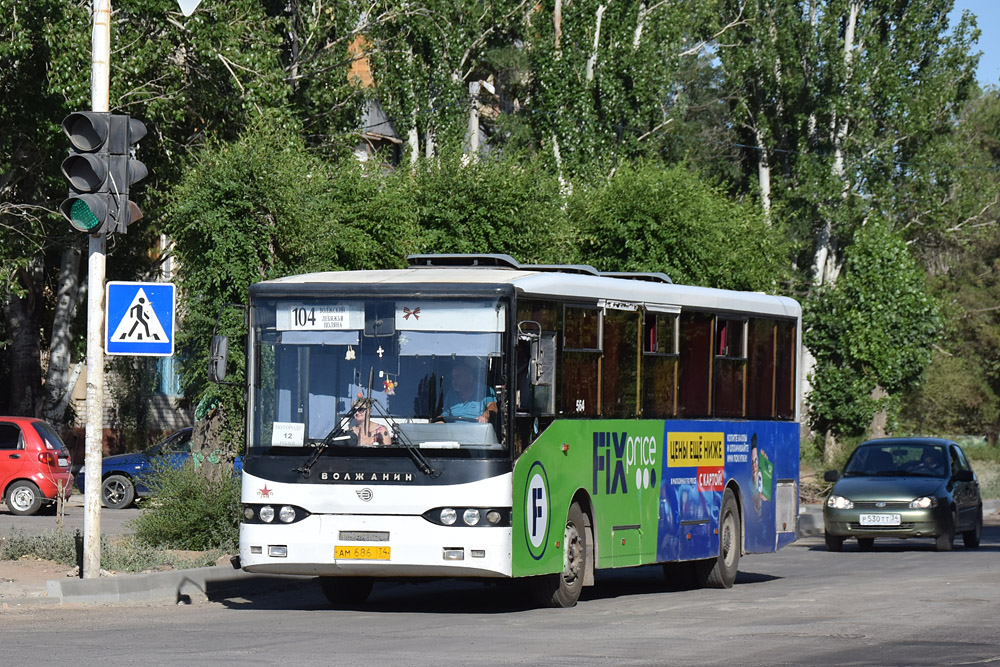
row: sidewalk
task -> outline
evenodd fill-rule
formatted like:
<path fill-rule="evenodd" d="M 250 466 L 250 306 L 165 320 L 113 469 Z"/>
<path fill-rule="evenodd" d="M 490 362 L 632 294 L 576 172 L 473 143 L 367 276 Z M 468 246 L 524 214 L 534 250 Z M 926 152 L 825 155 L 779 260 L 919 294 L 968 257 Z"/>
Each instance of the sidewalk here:
<path fill-rule="evenodd" d="M 30 604 L 91 603 L 113 604 L 131 602 L 169 602 L 184 604 L 199 600 L 209 600 L 271 588 L 287 587 L 289 583 L 309 581 L 313 577 L 252 574 L 237 570 L 228 565 L 137 574 L 127 574 L 89 579 L 80 579 L 75 577 L 43 578 L 48 575 L 55 576 L 69 569 L 64 566 L 48 567 L 38 565 L 34 574 L 19 581 L 16 573 L 0 578 L 0 611 L 7 607 Z M 798 524 L 798 538 L 823 536 L 822 506 L 817 504 L 801 505 Z M 1000 516 L 1000 500 L 986 500 L 984 504 L 984 514 L 992 518 Z"/>
<path fill-rule="evenodd" d="M 36 572 L 27 574 L 18 582 L 16 573 L 13 578 L 0 579 L 0 611 L 8 607 L 23 605 L 41 605 L 71 603 L 114 604 L 132 602 L 170 602 L 179 604 L 216 599 L 270 588 L 287 587 L 293 581 L 309 581 L 312 577 L 251 574 L 235 569 L 230 565 L 218 565 L 210 567 L 132 574 L 113 575 L 90 579 L 65 576 L 57 579 L 39 580 Z M 49 570 L 69 570 L 64 565 Z"/>

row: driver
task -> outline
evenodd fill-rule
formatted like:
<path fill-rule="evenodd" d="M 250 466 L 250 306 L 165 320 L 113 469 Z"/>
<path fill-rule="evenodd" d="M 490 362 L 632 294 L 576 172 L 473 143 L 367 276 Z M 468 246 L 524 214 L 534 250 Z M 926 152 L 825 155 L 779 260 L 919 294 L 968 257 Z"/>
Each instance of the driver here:
<path fill-rule="evenodd" d="M 443 418 L 450 421 L 461 420 L 475 421 L 486 424 L 497 411 L 496 395 L 492 388 L 479 385 L 475 380 L 475 374 L 471 366 L 466 362 L 460 362 L 453 368 L 451 380 L 452 387 L 445 396 L 442 413 Z"/>
<path fill-rule="evenodd" d="M 935 475 L 943 475 L 945 471 L 944 466 L 943 458 L 939 450 L 931 449 L 926 449 L 922 459 L 917 469 L 922 472 Z"/>

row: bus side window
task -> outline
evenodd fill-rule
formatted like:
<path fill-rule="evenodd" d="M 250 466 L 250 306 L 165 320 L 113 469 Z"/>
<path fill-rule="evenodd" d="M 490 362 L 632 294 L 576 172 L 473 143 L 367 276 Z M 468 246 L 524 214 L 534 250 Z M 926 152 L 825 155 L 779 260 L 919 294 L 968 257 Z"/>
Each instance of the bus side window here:
<path fill-rule="evenodd" d="M 712 373 L 713 350 L 712 346 L 714 317 L 708 313 L 687 312 L 681 314 L 680 329 L 678 407 L 678 415 L 684 417 L 703 417 L 710 416 L 710 392 Z"/>
<path fill-rule="evenodd" d="M 713 372 L 714 384 L 713 415 L 717 417 L 743 417 L 745 412 L 746 374 L 746 320 L 725 318 L 720 316 L 716 318 L 715 343 L 716 349 Z"/>
<path fill-rule="evenodd" d="M 797 329 L 795 321 L 780 321 L 777 327 L 777 344 L 775 377 L 776 375 L 776 415 L 777 419 L 788 420 L 795 419 L 796 397 L 796 375 Z"/>
<path fill-rule="evenodd" d="M 758 419 L 771 419 L 775 413 L 775 366 L 777 347 L 777 325 L 776 320 L 756 318 L 750 319 L 748 346 L 748 387 L 746 403 L 746 417 Z"/>
<path fill-rule="evenodd" d="M 571 416 L 596 416 L 600 414 L 599 395 L 602 323 L 601 310 L 595 307 L 579 307 L 567 305 L 564 310 L 564 327 L 563 350 L 560 361 L 560 410 L 563 414 Z"/>
<path fill-rule="evenodd" d="M 642 389 L 642 417 L 659 419 L 673 417 L 676 411 L 676 395 L 678 358 L 677 351 L 677 333 L 678 315 L 674 313 L 646 312 L 644 318 L 642 369 L 641 385 Z"/>
<path fill-rule="evenodd" d="M 604 316 L 604 330 L 602 376 L 602 415 L 608 417 L 630 418 L 638 415 L 638 376 L 640 357 L 639 349 L 640 333 L 640 314 L 635 311 L 617 310 L 607 309 Z"/>

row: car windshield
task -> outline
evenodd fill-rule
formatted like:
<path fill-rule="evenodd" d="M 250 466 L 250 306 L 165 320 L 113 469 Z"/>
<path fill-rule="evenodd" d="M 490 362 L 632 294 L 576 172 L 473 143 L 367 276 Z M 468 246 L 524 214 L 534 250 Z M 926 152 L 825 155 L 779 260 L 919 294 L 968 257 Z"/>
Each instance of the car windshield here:
<path fill-rule="evenodd" d="M 317 446 L 329 438 L 326 446 L 373 447 L 385 452 L 410 446 L 437 451 L 435 455 L 474 449 L 488 456 L 505 455 L 502 423 L 503 380 L 502 355 L 506 325 L 506 305 L 498 299 L 412 298 L 402 299 L 274 299 L 257 301 L 253 310 L 257 376 L 253 404 L 255 428 L 251 446 L 259 452 L 296 454 L 293 450 Z"/>
<path fill-rule="evenodd" d="M 914 476 L 947 477 L 947 459 L 945 449 L 942 445 L 893 443 L 892 444 L 862 445 L 851 456 L 845 467 L 844 476 Z"/>

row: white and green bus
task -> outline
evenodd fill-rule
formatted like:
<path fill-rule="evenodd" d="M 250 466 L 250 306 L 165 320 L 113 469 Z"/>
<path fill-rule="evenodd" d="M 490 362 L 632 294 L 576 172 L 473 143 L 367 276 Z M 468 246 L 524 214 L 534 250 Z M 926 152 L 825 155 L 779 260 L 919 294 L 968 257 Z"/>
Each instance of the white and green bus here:
<path fill-rule="evenodd" d="M 678 285 L 662 274 L 601 273 L 588 266 L 520 265 L 507 255 L 411 255 L 408 269 L 314 273 L 261 282 L 249 288 L 246 447 L 242 476 L 241 567 L 248 572 L 317 575 L 332 603 L 363 602 L 379 578 L 464 577 L 482 579 L 525 578 L 540 605 L 573 606 L 598 569 L 662 563 L 667 574 L 693 585 L 732 586 L 741 554 L 772 552 L 794 541 L 798 506 L 800 306 L 790 298 Z M 225 340 L 213 338 L 213 380 L 224 376 Z M 464 412 L 452 404 L 466 401 L 470 374 L 475 395 Z"/>

